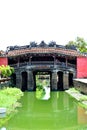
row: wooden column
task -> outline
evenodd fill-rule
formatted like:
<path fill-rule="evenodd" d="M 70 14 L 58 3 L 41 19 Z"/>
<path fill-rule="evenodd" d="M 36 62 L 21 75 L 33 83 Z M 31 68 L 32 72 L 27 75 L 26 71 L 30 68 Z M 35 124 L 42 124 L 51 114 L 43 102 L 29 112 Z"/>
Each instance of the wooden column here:
<path fill-rule="evenodd" d="M 17 60 L 17 67 L 19 67 L 20 59 L 20 57 L 18 57 Z"/>
<path fill-rule="evenodd" d="M 30 56 L 29 59 L 29 65 L 31 65 L 31 60 L 32 56 Z"/>
<path fill-rule="evenodd" d="M 66 58 L 66 68 L 68 64 L 68 60 L 66 56 L 65 60 Z"/>

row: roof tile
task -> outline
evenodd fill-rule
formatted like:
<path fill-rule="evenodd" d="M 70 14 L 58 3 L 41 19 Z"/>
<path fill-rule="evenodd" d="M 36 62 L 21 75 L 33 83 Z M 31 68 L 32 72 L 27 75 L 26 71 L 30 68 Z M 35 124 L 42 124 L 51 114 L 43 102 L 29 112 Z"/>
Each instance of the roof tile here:
<path fill-rule="evenodd" d="M 66 55 L 75 56 L 84 56 L 78 52 L 79 51 L 67 49 L 57 48 L 42 48 L 38 47 L 40 48 L 32 48 L 22 49 L 9 51 L 7 55 L 9 57 L 21 55 L 28 53 L 32 54 L 33 52 L 33 54 L 36 53 L 57 53 L 62 55 L 62 54 Z"/>

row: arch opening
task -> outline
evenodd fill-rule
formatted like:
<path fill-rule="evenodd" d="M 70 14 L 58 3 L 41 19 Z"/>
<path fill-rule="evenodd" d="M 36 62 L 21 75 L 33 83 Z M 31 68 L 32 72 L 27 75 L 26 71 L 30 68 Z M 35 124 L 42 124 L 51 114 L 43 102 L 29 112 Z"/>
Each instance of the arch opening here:
<path fill-rule="evenodd" d="M 73 85 L 73 73 L 69 73 L 69 86 L 72 87 Z"/>
<path fill-rule="evenodd" d="M 16 74 L 14 72 L 11 76 L 11 86 L 14 87 L 16 86 Z"/>
<path fill-rule="evenodd" d="M 22 72 L 22 86 L 21 90 L 24 91 L 28 90 L 27 85 L 27 81 L 28 77 L 27 79 L 28 75 L 27 77 L 27 72 Z"/>
<path fill-rule="evenodd" d="M 60 71 L 57 73 L 58 77 L 57 88 L 57 90 L 62 91 L 63 89 L 63 73 L 64 72 Z"/>
<path fill-rule="evenodd" d="M 51 81 L 52 83 L 51 77 L 52 79 L 51 72 L 49 71 L 35 71 L 33 72 L 34 84 L 34 91 L 36 91 L 37 86 L 37 82 L 41 83 L 43 82 L 43 86 L 44 85 L 48 84 L 51 90 L 51 85 L 52 87 L 51 83 L 52 85 Z M 37 80 L 38 80 L 39 81 L 37 81 Z"/>

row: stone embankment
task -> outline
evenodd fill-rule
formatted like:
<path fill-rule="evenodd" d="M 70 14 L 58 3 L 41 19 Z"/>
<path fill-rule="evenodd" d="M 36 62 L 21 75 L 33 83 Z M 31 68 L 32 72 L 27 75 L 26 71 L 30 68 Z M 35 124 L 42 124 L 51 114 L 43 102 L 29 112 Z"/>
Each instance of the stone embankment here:
<path fill-rule="evenodd" d="M 66 92 L 78 101 L 83 107 L 87 109 L 87 95 L 85 95 L 81 93 L 77 90 L 75 88 L 71 88 L 68 90 L 66 90 Z"/>

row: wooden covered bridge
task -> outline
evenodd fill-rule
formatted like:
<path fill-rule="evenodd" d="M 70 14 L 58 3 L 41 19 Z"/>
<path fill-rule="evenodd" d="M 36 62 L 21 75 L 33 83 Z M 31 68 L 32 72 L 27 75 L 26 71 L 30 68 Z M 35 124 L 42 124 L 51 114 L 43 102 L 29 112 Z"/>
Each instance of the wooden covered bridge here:
<path fill-rule="evenodd" d="M 12 46 L 8 47 L 7 52 L 8 63 L 9 65 L 14 67 L 15 68 L 15 72 L 13 75 L 13 83 L 22 90 L 24 91 L 26 90 L 31 91 L 35 91 L 36 89 L 36 76 L 38 72 L 40 72 L 44 74 L 48 74 L 50 77 L 50 85 L 51 91 L 59 90 L 63 90 L 67 89 L 72 86 L 73 86 L 73 78 L 76 78 L 77 74 L 77 57 L 82 57 L 82 56 L 79 52 L 75 51 L 77 50 L 67 49 L 63 46 L 57 45 L 56 43 L 52 42 L 48 45 L 43 41 L 41 43 L 37 45 L 37 43 L 33 42 L 29 44 L 31 45 L 21 46 Z"/>

